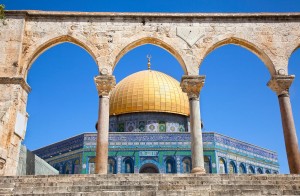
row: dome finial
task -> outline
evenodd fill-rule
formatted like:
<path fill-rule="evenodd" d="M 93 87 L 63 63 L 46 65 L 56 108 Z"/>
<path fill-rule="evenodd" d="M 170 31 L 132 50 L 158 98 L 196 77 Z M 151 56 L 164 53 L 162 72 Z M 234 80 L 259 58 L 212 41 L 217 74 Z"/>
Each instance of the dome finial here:
<path fill-rule="evenodd" d="M 148 62 L 147 66 L 148 64 L 148 70 L 150 70 L 151 66 L 151 62 L 150 61 L 152 57 L 152 56 L 148 54 L 147 56 Z"/>

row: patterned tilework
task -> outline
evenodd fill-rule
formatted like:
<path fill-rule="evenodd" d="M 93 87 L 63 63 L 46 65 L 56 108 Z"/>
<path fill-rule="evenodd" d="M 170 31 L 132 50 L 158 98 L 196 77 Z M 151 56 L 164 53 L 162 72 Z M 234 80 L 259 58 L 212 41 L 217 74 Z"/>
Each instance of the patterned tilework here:
<path fill-rule="evenodd" d="M 277 153 L 274 152 L 266 149 L 261 148 L 257 146 L 246 143 L 229 137 L 222 135 L 214 133 L 214 136 L 213 136 L 216 147 L 224 148 L 228 149 L 232 151 L 237 151 L 235 152 L 249 155 L 265 159 L 266 158 L 271 161 L 278 161 L 278 157 Z"/>
<path fill-rule="evenodd" d="M 123 172 L 124 166 L 119 160 L 130 156 L 134 161 L 134 171 L 138 173 L 143 163 L 150 162 L 156 165 L 161 172 L 166 171 L 164 159 L 170 156 L 174 158 L 175 167 L 177 172 L 183 172 L 182 160 L 186 157 L 190 157 L 190 133 L 184 133 L 176 132 L 172 133 L 168 132 L 158 132 L 146 133 L 140 132 L 116 133 L 109 133 L 109 156 L 117 160 L 116 172 Z M 252 166 L 256 169 L 261 168 L 264 172 L 268 170 L 274 172 L 279 170 L 277 155 L 275 152 L 252 145 L 223 135 L 211 132 L 203 132 L 204 155 L 208 156 L 210 161 L 211 171 L 215 173 L 218 171 L 218 159 L 222 158 L 227 161 L 225 162 L 232 161 L 237 165 L 241 163 L 247 166 Z M 87 152 L 92 153 L 88 156 L 95 156 L 96 138 L 96 133 L 86 133 L 51 145 L 37 150 L 39 156 L 45 157 L 47 161 L 53 164 L 59 163 L 63 164 L 69 160 L 67 159 L 73 160 L 75 158 L 70 155 L 76 151 L 82 151 L 83 154 Z M 83 173 L 89 171 L 85 168 L 83 168 Z M 131 126 L 133 124 L 127 124 L 127 126 Z M 69 149 L 78 149 L 74 151 Z M 156 124 L 159 126 L 160 122 Z"/>
<path fill-rule="evenodd" d="M 160 113 L 136 113 L 126 114 L 115 116 L 110 116 L 110 123 L 109 127 L 111 132 L 188 132 L 188 125 L 187 123 L 188 119 L 186 116 L 173 114 L 164 113 Z"/>
<path fill-rule="evenodd" d="M 84 144 L 84 134 L 80 134 L 82 135 L 75 136 L 71 138 L 58 142 L 42 148 L 41 148 L 34 151 L 32 152 L 37 155 L 41 158 L 43 159 L 46 158 L 71 151 L 77 150 L 78 149 L 83 148 Z"/>
<path fill-rule="evenodd" d="M 110 145 L 110 149 L 125 148 L 145 148 L 149 147 L 156 148 L 156 147 L 163 148 L 190 148 L 190 133 L 125 133 L 118 133 L 112 134 L 112 132 L 109 136 Z M 226 136 L 215 133 L 203 133 L 203 137 L 204 149 L 217 149 L 223 151 L 229 151 L 233 152 L 242 156 L 247 156 L 251 155 L 253 158 L 260 159 L 264 161 L 278 162 L 278 158 L 277 153 L 272 151 L 255 146 L 251 144 L 240 141 Z M 86 136 L 85 142 L 87 146 L 91 146 L 95 145 L 96 137 L 95 135 Z"/>

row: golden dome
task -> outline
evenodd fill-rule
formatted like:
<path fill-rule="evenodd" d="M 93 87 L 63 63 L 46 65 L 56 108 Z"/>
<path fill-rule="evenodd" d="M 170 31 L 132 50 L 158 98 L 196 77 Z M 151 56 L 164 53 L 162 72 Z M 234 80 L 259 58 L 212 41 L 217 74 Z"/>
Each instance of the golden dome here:
<path fill-rule="evenodd" d="M 116 115 L 128 113 L 139 112 L 160 112 L 180 114 L 182 115 L 189 116 L 189 104 L 187 94 L 183 92 L 178 81 L 171 77 L 161 72 L 150 70 L 145 70 L 133 74 L 127 77 L 118 83 L 111 93 L 110 100 L 110 115 Z"/>

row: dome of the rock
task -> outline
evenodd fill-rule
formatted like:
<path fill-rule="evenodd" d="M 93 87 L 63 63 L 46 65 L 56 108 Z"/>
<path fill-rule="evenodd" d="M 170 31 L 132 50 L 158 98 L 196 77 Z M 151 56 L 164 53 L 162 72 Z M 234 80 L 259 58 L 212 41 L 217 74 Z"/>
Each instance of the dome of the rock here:
<path fill-rule="evenodd" d="M 178 114 L 186 116 L 189 116 L 189 104 L 187 94 L 183 92 L 178 81 L 170 76 L 158 71 L 150 70 L 145 70 L 133 74 L 120 81 L 113 90 L 110 97 L 110 115 L 115 115 L 132 113 L 143 112 L 158 112 Z"/>

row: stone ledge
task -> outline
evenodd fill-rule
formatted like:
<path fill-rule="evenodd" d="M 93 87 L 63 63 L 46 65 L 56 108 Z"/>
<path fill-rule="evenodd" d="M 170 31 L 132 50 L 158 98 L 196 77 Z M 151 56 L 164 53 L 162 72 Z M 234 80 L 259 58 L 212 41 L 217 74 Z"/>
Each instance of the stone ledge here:
<path fill-rule="evenodd" d="M 226 19 L 234 20 L 245 19 L 259 19 L 276 20 L 290 21 L 295 19 L 300 20 L 300 12 L 295 12 L 277 13 L 271 12 L 273 13 L 164 13 L 146 12 L 148 13 L 142 12 L 74 12 L 52 11 L 28 10 L 9 10 L 4 12 L 6 16 L 14 15 L 37 16 L 53 16 L 53 17 L 57 16 L 80 17 L 141 17 L 146 18 L 150 17 L 161 18 L 180 18 L 184 19 L 189 18 L 209 19 L 207 18 L 216 19 L 221 19 L 219 18 Z"/>
<path fill-rule="evenodd" d="M 26 82 L 24 78 L 20 77 L 12 77 L 14 78 L 8 77 L 0 77 L 0 84 L 16 84 L 20 85 L 28 94 L 31 90 L 31 89 L 27 82 Z"/>

